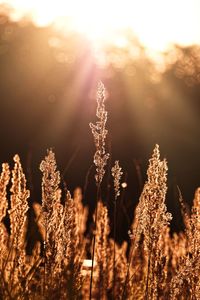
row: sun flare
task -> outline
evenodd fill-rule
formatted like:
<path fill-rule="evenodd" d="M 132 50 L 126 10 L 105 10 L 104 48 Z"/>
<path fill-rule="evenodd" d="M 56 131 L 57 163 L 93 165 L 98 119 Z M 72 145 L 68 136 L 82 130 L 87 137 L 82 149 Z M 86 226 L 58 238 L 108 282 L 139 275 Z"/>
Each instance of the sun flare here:
<path fill-rule="evenodd" d="M 39 26 L 45 26 L 53 23 L 56 26 L 67 30 L 71 29 L 79 32 L 85 35 L 94 42 L 106 43 L 114 41 L 120 44 L 121 39 L 119 32 L 131 29 L 145 47 L 153 50 L 160 51 L 166 50 L 173 43 L 185 45 L 200 43 L 200 2 L 197 0 L 172 0 L 164 1 L 154 0 L 150 1 L 144 0 L 137 1 L 127 0 L 121 0 L 117 1 L 113 0 L 100 0 L 102 1 L 88 0 L 81 1 L 79 0 L 69 1 L 59 0 L 55 1 L 25 0 L 8 0 L 3 2 L 10 5 L 14 8 L 12 14 L 12 18 L 19 19 L 25 15 L 31 18 Z M 123 41 L 122 45 L 127 44 Z"/>

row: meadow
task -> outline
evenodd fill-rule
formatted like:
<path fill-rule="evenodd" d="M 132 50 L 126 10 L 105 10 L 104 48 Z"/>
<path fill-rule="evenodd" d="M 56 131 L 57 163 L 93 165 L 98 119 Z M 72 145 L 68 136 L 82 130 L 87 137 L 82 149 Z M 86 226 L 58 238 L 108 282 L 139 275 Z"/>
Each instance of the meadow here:
<path fill-rule="evenodd" d="M 125 241 L 120 245 L 116 242 L 117 230 L 117 212 L 121 191 L 123 171 L 118 160 L 112 163 L 112 168 L 108 170 L 110 156 L 107 150 L 107 121 L 108 115 L 105 103 L 105 87 L 100 81 L 97 88 L 97 96 L 96 123 L 89 124 L 93 136 L 96 149 L 94 156 L 96 191 L 95 210 L 89 239 L 85 233 L 88 225 L 87 221 L 89 208 L 83 205 L 81 189 L 77 188 L 72 195 L 67 188 L 61 189 L 61 175 L 57 167 L 56 155 L 50 148 L 40 165 L 42 177 L 41 188 L 42 188 L 41 203 L 33 203 L 35 221 L 42 240 L 35 243 L 32 253 L 27 253 L 27 246 L 28 216 L 30 193 L 19 155 L 15 154 L 13 170 L 6 162 L 2 164 L 0 179 L 0 299 L 123 299 L 144 300 L 165 299 L 200 299 L 200 189 L 196 190 L 192 207 L 189 211 L 179 189 L 179 197 L 180 207 L 185 228 L 184 232 L 174 233 L 170 232 L 171 213 L 167 212 L 166 201 L 168 168 L 166 159 L 161 158 L 159 146 L 155 144 L 147 171 L 147 178 L 134 213 L 134 217 L 129 232 L 129 242 Z M 110 214 L 107 206 L 102 196 L 101 189 L 106 170 L 111 174 L 114 197 L 113 210 Z M 112 229 L 113 236 L 109 235 Z"/>

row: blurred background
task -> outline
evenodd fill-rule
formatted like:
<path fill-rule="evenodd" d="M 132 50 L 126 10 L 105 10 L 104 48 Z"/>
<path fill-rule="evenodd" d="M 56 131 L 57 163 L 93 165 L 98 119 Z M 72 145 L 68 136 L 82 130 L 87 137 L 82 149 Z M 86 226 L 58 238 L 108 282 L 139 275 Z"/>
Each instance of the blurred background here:
<path fill-rule="evenodd" d="M 195 189 L 200 185 L 200 15 L 200 4 L 198 0 L 172 1 L 135 1 L 77 1 L 11 1 L 0 1 L 0 162 L 9 162 L 13 166 L 12 158 L 16 152 L 20 155 L 31 193 L 31 202 L 41 201 L 41 174 L 38 167 L 48 148 L 55 150 L 58 166 L 63 178 L 71 192 L 79 185 L 84 191 L 84 203 L 93 207 L 95 202 L 95 188 L 93 160 L 95 148 L 88 122 L 96 122 L 96 89 L 98 80 L 102 80 L 107 90 L 106 108 L 108 112 L 107 127 L 109 131 L 107 142 L 107 148 L 111 154 L 110 166 L 118 158 L 124 172 L 123 181 L 127 183 L 127 187 L 122 188 L 122 202 L 121 218 L 118 224 L 119 240 L 125 238 L 133 215 L 133 208 L 136 204 L 145 181 L 148 162 L 156 143 L 160 144 L 161 157 L 167 159 L 169 168 L 167 204 L 169 210 L 173 212 L 172 229 L 182 229 L 177 190 L 178 185 L 186 202 L 191 205 Z M 112 210 L 112 184 L 109 172 L 105 176 L 103 197 Z"/>

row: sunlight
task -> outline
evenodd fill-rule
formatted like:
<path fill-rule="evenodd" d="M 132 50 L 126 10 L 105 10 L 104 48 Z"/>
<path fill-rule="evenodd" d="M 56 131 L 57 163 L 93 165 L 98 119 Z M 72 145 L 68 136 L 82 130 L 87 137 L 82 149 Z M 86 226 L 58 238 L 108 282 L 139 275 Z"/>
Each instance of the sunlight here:
<path fill-rule="evenodd" d="M 200 28 L 199 24 L 200 14 L 200 2 L 197 0 L 171 0 L 165 1 L 153 0 L 149 1 L 145 0 L 136 1 L 128 0 L 120 1 L 110 0 L 100 0 L 102 1 L 88 0 L 81 1 L 79 0 L 69 1 L 59 0 L 55 1 L 25 0 L 9 0 L 5 1 L 0 1 L 8 4 L 15 8 L 12 14 L 12 18 L 17 20 L 24 16 L 28 16 L 39 26 L 45 26 L 53 23 L 58 28 L 62 28 L 62 30 L 74 30 L 85 35 L 93 42 L 102 44 L 113 43 L 121 45 L 121 40 L 120 32 L 127 29 L 131 29 L 143 45 L 149 49 L 159 51 L 167 50 L 174 43 L 185 46 L 191 44 L 200 44 Z M 126 40 L 122 45 L 126 47 Z"/>

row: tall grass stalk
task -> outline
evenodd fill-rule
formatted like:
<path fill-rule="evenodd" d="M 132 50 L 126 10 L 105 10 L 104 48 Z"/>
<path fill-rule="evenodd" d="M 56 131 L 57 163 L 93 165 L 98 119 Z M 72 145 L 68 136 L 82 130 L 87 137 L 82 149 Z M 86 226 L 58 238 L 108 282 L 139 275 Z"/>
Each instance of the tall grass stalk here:
<path fill-rule="evenodd" d="M 129 254 L 127 267 L 126 272 L 124 286 L 123 284 L 122 300 L 126 299 L 126 290 L 129 279 L 129 273 L 131 265 L 133 252 L 135 248 L 136 244 L 136 240 L 134 237 L 134 241 L 131 245 L 130 253 Z M 136 231 L 137 233 L 137 228 Z"/>
<path fill-rule="evenodd" d="M 115 248 L 116 242 L 116 229 L 117 225 L 116 221 L 117 217 L 117 200 L 120 195 L 120 183 L 121 177 L 123 174 L 122 169 L 119 165 L 119 161 L 115 161 L 115 163 L 111 170 L 114 181 L 114 190 L 115 194 L 114 205 L 113 224 L 114 234 L 114 247 L 113 252 L 114 250 L 113 257 L 113 298 L 114 300 L 115 290 L 115 286 L 116 272 L 115 268 L 116 258 L 116 246 Z"/>
<path fill-rule="evenodd" d="M 90 286 L 89 295 L 89 299 L 92 299 L 92 293 L 93 277 L 94 269 L 95 253 L 96 236 L 97 223 L 98 213 L 98 203 L 100 195 L 100 184 L 97 188 L 97 192 L 96 201 L 94 217 L 94 229 L 92 245 L 92 254 L 91 259 L 92 257 L 92 262 L 90 278 Z"/>
<path fill-rule="evenodd" d="M 95 212 L 95 221 L 94 219 L 95 227 L 94 225 L 96 231 L 96 225 L 98 214 L 98 209 L 97 209 L 100 193 L 101 184 L 105 173 L 105 169 L 109 155 L 105 150 L 105 143 L 106 137 L 108 132 L 106 128 L 107 116 L 107 112 L 105 109 L 105 88 L 102 82 L 98 82 L 97 92 L 97 96 L 96 98 L 97 102 L 97 106 L 96 115 L 98 119 L 99 120 L 95 123 L 97 124 L 90 123 L 90 127 L 92 131 L 93 136 L 96 149 L 96 151 L 94 155 L 94 163 L 96 167 L 96 173 L 95 177 L 97 189 L 96 205 Z M 96 237 L 95 239 L 96 232 L 94 232 L 92 251 L 92 263 L 90 283 L 90 290 L 89 297 L 91 300 L 92 296 L 92 285 L 93 277 L 94 261 L 95 247 L 95 243 Z"/>

